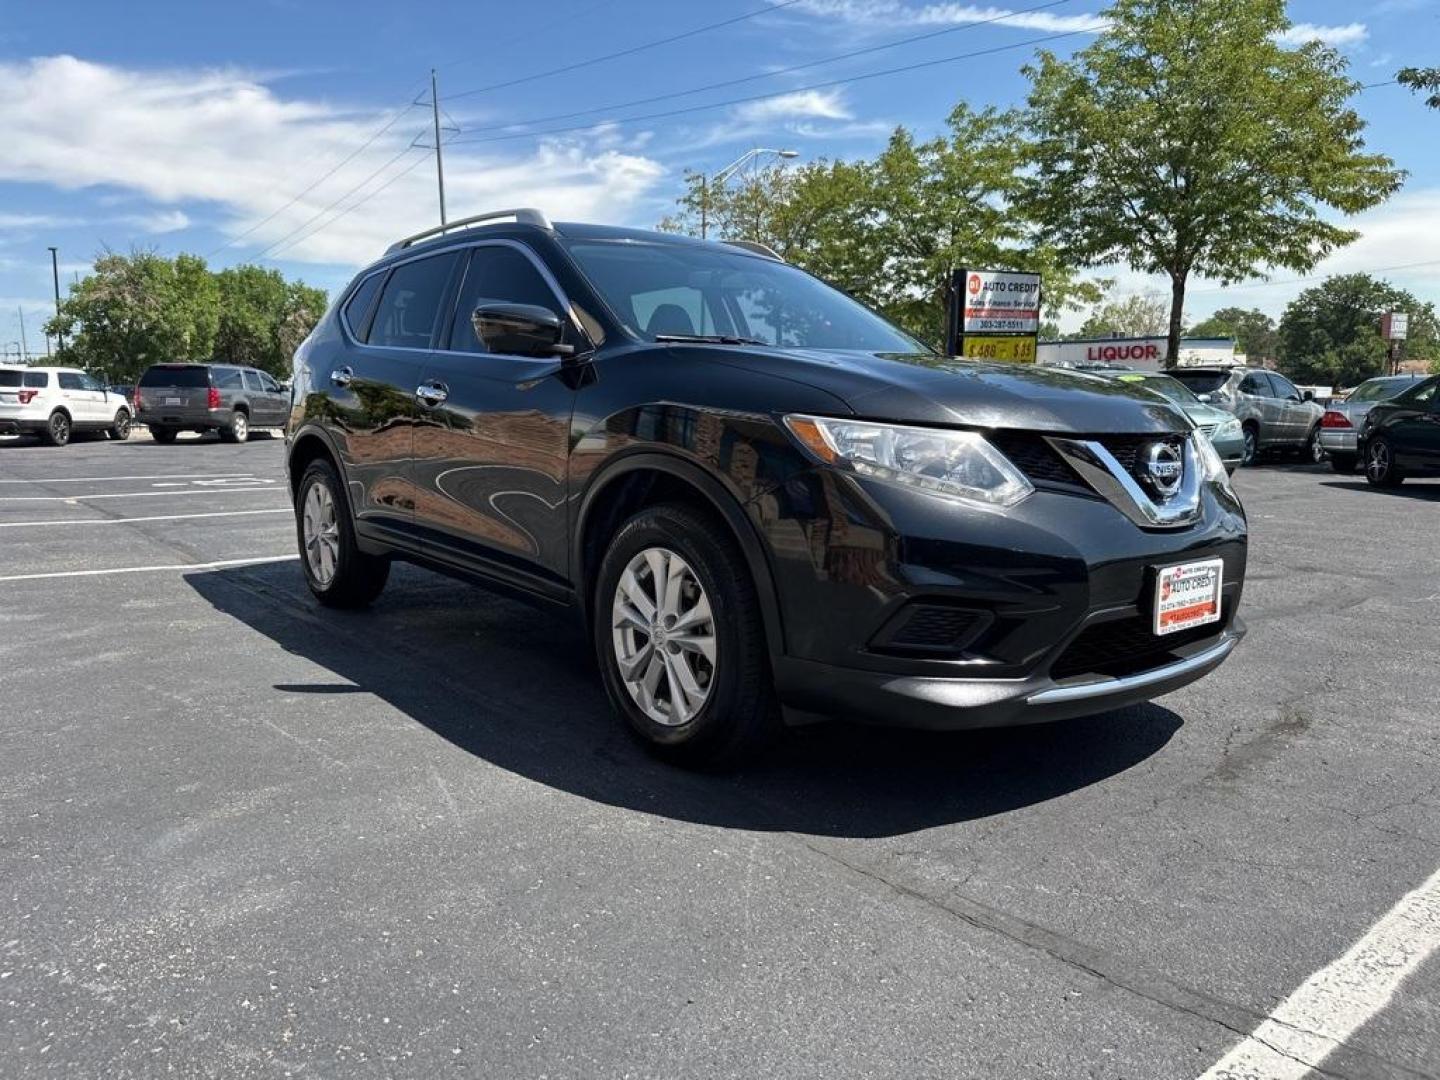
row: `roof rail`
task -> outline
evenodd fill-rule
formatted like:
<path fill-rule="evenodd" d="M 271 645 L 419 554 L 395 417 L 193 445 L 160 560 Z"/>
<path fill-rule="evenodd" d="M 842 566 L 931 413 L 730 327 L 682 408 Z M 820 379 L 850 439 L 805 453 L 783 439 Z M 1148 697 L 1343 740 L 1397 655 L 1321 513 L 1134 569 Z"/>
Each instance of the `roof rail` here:
<path fill-rule="evenodd" d="M 778 261 L 784 262 L 783 258 L 775 251 L 765 244 L 755 241 L 739 239 L 721 241 L 726 245 L 734 247 Z"/>
<path fill-rule="evenodd" d="M 457 229 L 505 218 L 513 218 L 517 223 L 537 226 L 547 230 L 552 228 L 550 221 L 542 211 L 532 208 L 516 208 L 489 212 L 460 219 L 419 232 L 394 243 L 386 251 L 386 255 L 411 246 L 421 240 Z"/>

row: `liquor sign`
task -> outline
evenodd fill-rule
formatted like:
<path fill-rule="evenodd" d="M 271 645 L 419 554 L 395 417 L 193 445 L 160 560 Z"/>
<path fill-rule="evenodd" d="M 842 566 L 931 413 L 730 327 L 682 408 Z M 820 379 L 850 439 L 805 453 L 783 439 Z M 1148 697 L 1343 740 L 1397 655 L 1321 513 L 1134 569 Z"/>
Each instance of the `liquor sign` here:
<path fill-rule="evenodd" d="M 1384 339 L 1392 341 L 1406 340 L 1408 330 L 1408 313 L 1401 312 L 1387 313 L 1381 317 L 1381 334 Z"/>

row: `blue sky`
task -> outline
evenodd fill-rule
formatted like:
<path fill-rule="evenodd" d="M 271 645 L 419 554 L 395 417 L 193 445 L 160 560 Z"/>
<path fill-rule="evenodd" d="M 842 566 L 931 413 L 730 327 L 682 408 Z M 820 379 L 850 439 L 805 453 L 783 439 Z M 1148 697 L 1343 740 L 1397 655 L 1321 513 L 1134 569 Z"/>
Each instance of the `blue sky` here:
<path fill-rule="evenodd" d="M 332 290 L 394 238 L 436 220 L 433 157 L 407 146 L 428 136 L 429 109 L 411 106 L 436 65 L 447 119 L 446 175 L 451 217 L 502 206 L 540 205 L 555 217 L 651 226 L 672 207 L 685 168 L 716 169 L 752 145 L 794 147 L 804 159 L 873 155 L 896 124 L 934 134 L 957 99 L 975 106 L 1018 104 L 1027 87 L 1018 70 L 1047 35 L 1045 46 L 1064 55 L 1088 42 L 1103 4 L 1093 0 L 1019 0 L 998 6 L 916 0 L 793 0 L 749 19 L 775 0 L 715 0 L 704 5 L 661 0 L 530 0 L 526 3 L 305 3 L 295 0 L 35 4 L 4 0 L 0 18 L 0 346 L 13 352 L 23 308 L 32 352 L 44 348 L 38 325 L 52 310 L 48 244 L 61 248 L 62 288 L 104 247 L 200 252 L 215 266 L 259 260 Z M 1411 175 L 1400 196 L 1355 221 L 1364 237 L 1322 265 L 1320 273 L 1430 264 L 1383 274 L 1428 299 L 1440 300 L 1440 119 L 1403 88 L 1384 84 L 1360 95 L 1370 145 L 1394 157 Z M 1360 82 L 1386 82 L 1399 66 L 1440 61 L 1440 0 L 1386 0 L 1362 6 L 1328 0 L 1297 0 L 1289 6 L 1296 37 L 1318 36 L 1342 49 Z M 1278 312 L 1303 285 L 1282 272 L 1275 283 L 1223 290 L 1198 281 L 1187 313 L 1194 319 L 1231 302 Z M 730 19 L 738 21 L 665 45 L 538 78 L 532 76 Z M 986 55 L 832 87 L 812 85 L 871 72 L 997 48 Z M 799 71 L 776 71 L 923 34 L 929 39 Z M 743 77 L 738 85 L 628 108 L 619 104 Z M 513 137 L 515 121 L 596 110 L 542 125 L 553 133 Z M 782 96 L 627 122 L 626 118 L 768 94 Z M 1116 270 L 1121 291 L 1144 291 L 1159 284 Z"/>

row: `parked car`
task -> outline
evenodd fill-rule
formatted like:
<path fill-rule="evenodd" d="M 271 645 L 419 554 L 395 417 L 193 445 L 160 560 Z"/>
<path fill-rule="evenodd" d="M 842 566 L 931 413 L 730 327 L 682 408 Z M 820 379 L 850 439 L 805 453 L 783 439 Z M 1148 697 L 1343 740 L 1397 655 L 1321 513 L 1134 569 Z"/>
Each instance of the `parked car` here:
<path fill-rule="evenodd" d="M 1431 376 L 1392 398 L 1373 405 L 1363 420 L 1358 439 L 1358 449 L 1365 466 L 1367 480 L 1378 487 L 1396 487 L 1409 477 L 1440 476 L 1440 376 Z"/>
<path fill-rule="evenodd" d="M 963 361 L 936 354 L 845 295 L 775 257 L 734 246 L 636 230 L 551 222 L 538 210 L 518 210 L 471 218 L 400 241 L 355 279 L 298 350 L 287 459 L 304 580 L 324 605 L 363 606 L 380 593 L 395 558 L 573 608 L 588 630 L 611 704 L 653 748 L 683 761 L 730 761 L 757 747 L 786 718 L 822 713 L 931 729 L 1025 724 L 1095 713 L 1171 691 L 1217 667 L 1239 641 L 1246 519 L 1216 450 L 1168 403 L 1109 379 L 1024 365 Z"/>
<path fill-rule="evenodd" d="M 1321 418 L 1319 441 L 1327 452 L 1334 471 L 1344 474 L 1352 473 L 1359 459 L 1358 432 L 1372 406 L 1389 399 L 1427 379 L 1425 375 L 1398 375 L 1372 378 L 1360 384 L 1344 399 L 1330 402 Z"/>
<path fill-rule="evenodd" d="M 0 433 L 33 433 L 52 446 L 64 446 L 78 432 L 107 432 L 111 438 L 122 441 L 129 436 L 132 419 L 130 405 L 124 398 L 109 391 L 93 376 L 74 368 L 0 366 Z"/>
<path fill-rule="evenodd" d="M 146 370 L 135 389 L 135 417 L 149 426 L 153 439 L 162 443 L 173 442 L 181 431 L 216 431 L 224 442 L 244 442 L 253 428 L 282 428 L 289 413 L 289 395 L 272 376 L 255 368 L 218 364 L 156 364 Z"/>
<path fill-rule="evenodd" d="M 1282 375 L 1264 369 L 1241 367 L 1188 367 L 1168 372 L 1195 393 L 1201 401 L 1216 405 L 1230 412 L 1240 420 L 1246 449 L 1244 463 L 1250 465 L 1263 451 L 1284 450 L 1299 452 L 1314 461 L 1321 461 L 1323 454 L 1316 439 L 1323 410 L 1308 392 L 1304 394 Z"/>
<path fill-rule="evenodd" d="M 1201 433 L 1209 437 L 1225 465 L 1227 473 L 1231 473 L 1244 461 L 1245 445 L 1240 420 L 1227 411 L 1203 402 L 1185 385 L 1167 374 L 1129 370 L 1113 374 L 1115 380 L 1160 394 L 1179 408 Z"/>

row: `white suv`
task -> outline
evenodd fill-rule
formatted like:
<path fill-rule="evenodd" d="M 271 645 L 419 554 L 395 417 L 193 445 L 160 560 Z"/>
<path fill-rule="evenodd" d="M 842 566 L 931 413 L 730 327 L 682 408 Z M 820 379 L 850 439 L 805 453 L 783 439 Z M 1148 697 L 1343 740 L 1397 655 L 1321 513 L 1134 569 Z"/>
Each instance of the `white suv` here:
<path fill-rule="evenodd" d="M 63 446 L 77 431 L 104 431 L 118 441 L 129 437 L 133 410 L 126 398 L 108 390 L 92 376 L 72 368 L 0 366 L 0 434 L 34 432 L 50 445 Z"/>

